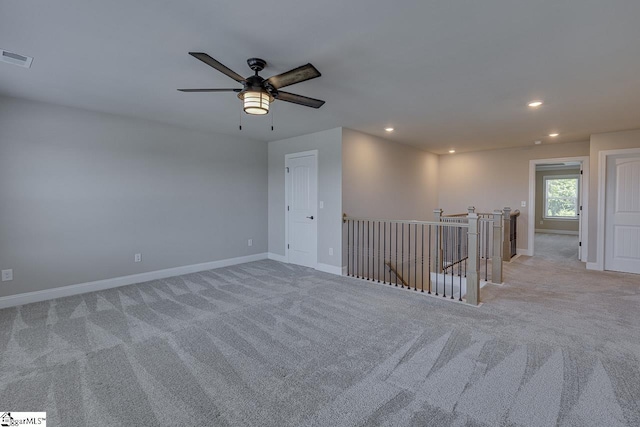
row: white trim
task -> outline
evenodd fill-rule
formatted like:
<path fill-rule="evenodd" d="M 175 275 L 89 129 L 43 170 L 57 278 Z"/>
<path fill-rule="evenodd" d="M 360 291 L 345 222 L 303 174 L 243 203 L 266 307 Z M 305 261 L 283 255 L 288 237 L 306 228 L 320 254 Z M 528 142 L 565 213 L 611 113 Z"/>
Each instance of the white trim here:
<path fill-rule="evenodd" d="M 319 187 L 319 171 L 318 166 L 319 150 L 310 150 L 301 152 L 285 154 L 285 169 L 289 168 L 288 163 L 290 159 L 302 157 L 312 156 L 314 157 L 316 176 L 316 210 L 315 217 L 318 219 L 318 209 Z M 285 176 L 285 202 L 284 206 L 285 210 L 285 243 L 284 247 L 285 253 L 285 260 L 282 262 L 289 263 L 289 251 L 288 247 L 289 237 L 289 211 L 286 209 L 289 204 L 289 181 L 288 174 L 285 170 L 284 178 Z M 317 259 L 318 255 L 318 226 L 319 220 L 314 221 L 315 228 L 316 240 L 316 255 L 315 266 L 312 266 L 313 269 L 318 263 Z"/>
<path fill-rule="evenodd" d="M 184 266 L 107 279 L 37 291 L 24 293 L 2 297 L 0 297 L 0 309 L 10 307 L 75 295 L 114 288 L 139 283 L 187 274 L 256 261 L 267 259 L 267 252 L 257 254 L 226 259 L 204 263 Z"/>
<path fill-rule="evenodd" d="M 605 227 L 604 220 L 605 222 L 605 199 L 606 167 L 606 163 L 607 151 L 600 151 L 598 159 L 598 214 L 596 222 L 597 222 L 597 241 L 595 269 L 602 271 L 604 270 L 604 249 Z"/>
<path fill-rule="evenodd" d="M 538 171 L 545 171 L 564 170 L 578 169 L 580 165 L 577 162 L 576 164 L 571 164 L 553 165 L 543 164 L 545 165 L 540 165 L 535 169 Z"/>
<path fill-rule="evenodd" d="M 533 254 L 532 250 L 528 249 L 525 249 L 517 248 L 516 251 L 517 256 L 533 256 Z"/>
<path fill-rule="evenodd" d="M 317 263 L 315 270 L 316 268 L 316 270 L 324 272 L 342 276 L 343 274 L 343 267 L 335 266 L 322 263 Z"/>
<path fill-rule="evenodd" d="M 589 208 L 589 156 L 577 156 L 577 157 L 542 159 L 529 160 L 529 198 L 528 221 L 528 248 L 521 254 L 533 257 L 534 249 L 535 221 L 535 195 L 536 173 L 536 166 L 540 164 L 574 162 L 580 162 L 582 171 L 581 202 L 583 208 L 581 212 L 581 222 L 582 222 L 580 239 L 582 243 L 581 261 L 586 263 L 588 255 L 588 228 L 589 220 L 588 216 Z"/>
<path fill-rule="evenodd" d="M 322 263 L 317 263 L 315 269 L 315 270 L 337 275 L 341 276 L 346 274 L 347 268 L 346 266 L 340 267 Z M 282 255 L 271 253 L 267 253 L 268 259 L 273 260 L 284 263 L 288 263 L 286 257 Z"/>
<path fill-rule="evenodd" d="M 287 259 L 286 256 L 278 254 L 272 253 L 268 253 L 267 256 L 268 259 L 273 260 L 284 263 L 287 263 Z"/>
<path fill-rule="evenodd" d="M 604 269 L 605 232 L 605 223 L 606 219 L 605 215 L 606 193 L 606 169 L 607 157 L 611 156 L 629 154 L 640 154 L 640 148 L 605 150 L 599 152 L 598 163 L 598 203 L 597 230 L 596 255 L 596 261 L 593 269 L 603 271 Z"/>
<path fill-rule="evenodd" d="M 586 269 L 589 270 L 603 271 L 603 268 L 600 267 L 597 262 L 587 262 L 586 265 Z"/>
<path fill-rule="evenodd" d="M 579 236 L 579 232 L 577 231 L 563 230 L 543 229 L 535 229 L 535 233 L 552 234 L 573 235 Z"/>
<path fill-rule="evenodd" d="M 322 263 L 317 263 L 315 270 L 332 274 L 341 276 L 346 274 L 347 268 L 346 266 L 340 267 Z M 271 253 L 267 254 L 268 259 L 273 260 L 284 263 L 288 263 L 286 257 L 282 255 Z"/>

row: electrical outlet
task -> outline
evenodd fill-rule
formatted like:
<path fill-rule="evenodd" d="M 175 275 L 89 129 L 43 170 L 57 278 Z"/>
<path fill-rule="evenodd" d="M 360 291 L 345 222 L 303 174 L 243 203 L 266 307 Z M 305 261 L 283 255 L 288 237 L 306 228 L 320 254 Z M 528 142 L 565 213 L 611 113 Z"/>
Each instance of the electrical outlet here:
<path fill-rule="evenodd" d="M 251 247 L 253 243 L 253 240 L 252 239 L 248 239 L 248 246 Z"/>
<path fill-rule="evenodd" d="M 2 280 L 3 281 L 12 281 L 13 279 L 13 270 L 11 269 L 1 270 Z"/>
<path fill-rule="evenodd" d="M 141 255 L 142 254 L 138 253 L 134 255 L 134 262 L 139 263 L 137 262 L 141 262 Z"/>
<path fill-rule="evenodd" d="M 333 248 L 329 248 L 329 255 L 331 256 L 335 255 L 334 254 Z"/>
<path fill-rule="evenodd" d="M 543 225 L 543 221 L 541 219 L 539 223 L 541 224 L 539 225 Z"/>
<path fill-rule="evenodd" d="M 324 208 L 324 203 L 323 201 L 319 201 L 319 208 L 322 209 Z"/>

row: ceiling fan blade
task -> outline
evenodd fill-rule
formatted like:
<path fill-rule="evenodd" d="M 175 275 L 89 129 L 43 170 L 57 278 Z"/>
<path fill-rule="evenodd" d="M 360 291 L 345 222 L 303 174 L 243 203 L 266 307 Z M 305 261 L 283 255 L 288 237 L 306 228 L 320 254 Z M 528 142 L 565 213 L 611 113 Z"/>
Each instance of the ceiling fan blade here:
<path fill-rule="evenodd" d="M 267 81 L 270 85 L 277 89 L 298 83 L 315 78 L 320 77 L 321 73 L 311 64 L 307 64 L 278 75 L 270 77 Z"/>
<path fill-rule="evenodd" d="M 214 59 L 206 53 L 198 52 L 189 52 L 189 54 L 233 79 L 241 83 L 245 81 L 245 78 L 241 76 L 218 61 Z"/>
<path fill-rule="evenodd" d="M 178 89 L 178 91 L 185 92 L 237 92 L 235 93 L 241 92 L 241 89 Z"/>
<path fill-rule="evenodd" d="M 276 99 L 293 103 L 313 108 L 319 108 L 326 103 L 325 101 L 295 94 L 287 92 L 279 91 L 275 97 Z"/>

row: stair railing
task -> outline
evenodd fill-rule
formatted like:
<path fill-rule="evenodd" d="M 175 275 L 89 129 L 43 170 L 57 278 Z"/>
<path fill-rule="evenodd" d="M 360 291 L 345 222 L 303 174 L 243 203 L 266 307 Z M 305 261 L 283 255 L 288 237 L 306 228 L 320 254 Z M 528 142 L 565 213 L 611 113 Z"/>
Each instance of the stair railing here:
<path fill-rule="evenodd" d="M 510 262 L 513 257 L 517 255 L 517 219 L 520 215 L 520 211 L 516 210 L 512 212 L 510 207 L 505 207 L 503 211 L 504 227 L 504 234 L 503 251 L 505 260 Z"/>
<path fill-rule="evenodd" d="M 343 219 L 347 241 L 347 275 L 354 277 L 442 297 L 462 301 L 472 305 L 478 305 L 480 301 L 479 246 L 478 232 L 479 218 L 477 214 L 471 213 L 466 215 L 463 222 L 445 220 L 439 221 L 393 220 L 351 217 L 344 215 Z"/>
<path fill-rule="evenodd" d="M 434 215 L 442 221 L 450 222 L 467 223 L 468 217 L 471 213 L 475 213 L 478 217 L 478 236 L 480 276 L 484 281 L 499 284 L 503 282 L 503 270 L 502 266 L 503 254 L 503 243 L 505 239 L 503 219 L 503 211 L 499 210 L 495 210 L 491 213 L 477 213 L 475 207 L 469 206 L 466 213 L 462 214 L 451 214 L 445 215 L 441 209 L 434 211 Z"/>

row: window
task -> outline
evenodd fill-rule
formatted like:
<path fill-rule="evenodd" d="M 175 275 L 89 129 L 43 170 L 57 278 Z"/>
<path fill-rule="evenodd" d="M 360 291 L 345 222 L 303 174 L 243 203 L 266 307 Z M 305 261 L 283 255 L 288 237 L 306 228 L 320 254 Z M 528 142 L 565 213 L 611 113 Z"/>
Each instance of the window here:
<path fill-rule="evenodd" d="M 578 219 L 578 197 L 579 175 L 567 175 L 565 176 L 544 176 L 545 200 L 545 205 L 544 218 L 551 219 Z"/>

